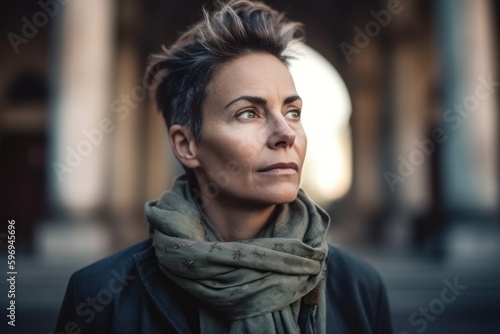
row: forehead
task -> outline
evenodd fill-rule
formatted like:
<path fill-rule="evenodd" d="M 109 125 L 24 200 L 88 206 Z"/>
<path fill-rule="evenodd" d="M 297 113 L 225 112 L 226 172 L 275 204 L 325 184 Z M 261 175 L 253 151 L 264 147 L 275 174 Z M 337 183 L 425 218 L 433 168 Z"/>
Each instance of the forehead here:
<path fill-rule="evenodd" d="M 271 98 L 276 95 L 283 97 L 283 99 L 291 95 L 296 95 L 296 89 L 291 75 L 285 64 L 275 57 L 269 54 L 258 53 L 241 56 L 226 63 L 217 71 L 211 83 L 211 91 L 218 97 L 223 100 L 228 100 L 243 95 L 252 95 Z"/>

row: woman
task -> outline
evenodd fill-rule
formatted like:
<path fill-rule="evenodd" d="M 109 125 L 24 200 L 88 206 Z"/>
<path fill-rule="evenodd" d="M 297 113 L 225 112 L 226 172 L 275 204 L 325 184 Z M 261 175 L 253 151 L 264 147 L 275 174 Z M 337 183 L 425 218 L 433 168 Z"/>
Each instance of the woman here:
<path fill-rule="evenodd" d="M 150 239 L 81 270 L 71 277 L 56 331 L 85 333 L 392 333 L 385 290 L 378 275 L 370 266 L 325 242 L 330 217 L 313 203 L 299 187 L 307 140 L 300 120 L 302 103 L 286 65 L 285 49 L 303 36 L 300 24 L 291 22 L 262 3 L 237 0 L 219 6 L 216 11 L 204 14 L 204 19 L 181 36 L 172 47 L 153 57 L 147 75 L 151 83 L 157 82 L 156 100 L 166 122 L 173 151 L 186 171 L 159 200 L 146 203 L 145 212 L 153 231 Z"/>

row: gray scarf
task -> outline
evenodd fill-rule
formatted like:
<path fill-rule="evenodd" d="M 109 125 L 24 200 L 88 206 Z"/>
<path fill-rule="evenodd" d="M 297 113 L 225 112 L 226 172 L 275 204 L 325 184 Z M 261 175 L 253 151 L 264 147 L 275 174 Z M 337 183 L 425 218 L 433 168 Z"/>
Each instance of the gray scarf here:
<path fill-rule="evenodd" d="M 153 244 L 162 272 L 181 288 L 200 299 L 205 305 L 200 308 L 200 327 L 202 333 L 299 333 L 298 316 L 302 299 L 314 299 L 313 320 L 314 333 L 325 333 L 325 320 L 326 308 L 323 282 L 326 271 L 326 256 L 328 248 L 326 238 L 329 221 L 328 215 L 311 201 L 301 189 L 295 202 L 278 206 L 276 218 L 259 238 L 232 242 L 222 242 L 214 227 L 193 200 L 186 176 L 177 178 L 171 191 L 165 192 L 159 200 L 147 202 L 145 206 L 146 218 L 154 226 Z"/>

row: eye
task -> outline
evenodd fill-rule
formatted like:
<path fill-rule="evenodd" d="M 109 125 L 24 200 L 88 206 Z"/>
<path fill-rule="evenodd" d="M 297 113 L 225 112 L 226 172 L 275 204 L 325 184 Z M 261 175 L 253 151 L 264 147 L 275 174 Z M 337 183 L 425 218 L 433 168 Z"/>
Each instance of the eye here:
<path fill-rule="evenodd" d="M 301 116 L 301 110 L 298 109 L 294 109 L 289 111 L 286 113 L 287 118 L 288 117 L 296 120 L 300 120 Z"/>
<path fill-rule="evenodd" d="M 258 118 L 258 116 L 256 112 L 254 110 L 250 109 L 245 109 L 247 110 L 244 110 L 238 114 L 237 115 L 236 117 L 245 119 L 249 119 Z"/>

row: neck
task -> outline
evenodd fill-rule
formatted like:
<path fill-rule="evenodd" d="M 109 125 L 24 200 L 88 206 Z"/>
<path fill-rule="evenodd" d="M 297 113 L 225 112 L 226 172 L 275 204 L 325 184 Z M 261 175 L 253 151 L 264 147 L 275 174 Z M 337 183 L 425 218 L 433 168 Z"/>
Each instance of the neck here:
<path fill-rule="evenodd" d="M 228 201 L 220 201 L 212 200 L 204 209 L 205 213 L 220 234 L 224 241 L 235 241 L 256 238 L 267 225 L 274 211 L 276 205 L 266 205 L 251 207 L 246 206 L 242 207 Z"/>

